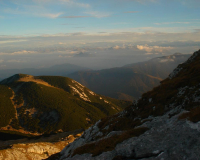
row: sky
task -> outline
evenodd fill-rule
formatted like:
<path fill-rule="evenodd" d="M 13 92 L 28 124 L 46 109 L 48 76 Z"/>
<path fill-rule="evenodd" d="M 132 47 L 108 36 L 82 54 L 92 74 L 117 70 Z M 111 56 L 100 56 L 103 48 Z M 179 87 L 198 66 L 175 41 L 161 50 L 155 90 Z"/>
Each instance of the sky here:
<path fill-rule="evenodd" d="M 94 69 L 101 69 L 115 67 L 119 67 L 131 63 L 148 60 L 155 57 L 177 53 L 190 54 L 200 49 L 200 0 L 0 0 L 0 69 L 25 68 L 38 68 L 47 67 L 58 64 L 70 63 Z"/>

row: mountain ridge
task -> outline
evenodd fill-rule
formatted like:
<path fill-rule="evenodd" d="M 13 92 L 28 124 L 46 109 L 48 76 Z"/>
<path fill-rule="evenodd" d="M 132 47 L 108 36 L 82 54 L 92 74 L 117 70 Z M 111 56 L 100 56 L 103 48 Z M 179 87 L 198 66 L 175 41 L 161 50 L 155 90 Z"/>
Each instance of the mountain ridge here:
<path fill-rule="evenodd" d="M 55 65 L 45 68 L 28 68 L 16 69 L 12 69 L 0 70 L 0 80 L 2 80 L 13 75 L 17 73 L 27 74 L 35 76 L 41 75 L 56 76 L 68 76 L 66 75 L 77 71 L 81 71 L 92 70 L 89 68 L 80 66 L 68 63 L 64 63 L 64 64 Z"/>
<path fill-rule="evenodd" d="M 132 101 L 139 98 L 144 92 L 151 90 L 155 86 L 159 85 L 160 81 L 166 78 L 173 70 L 173 69 L 186 60 L 192 55 L 186 54 L 172 54 L 174 55 L 159 57 L 144 62 L 140 62 L 127 65 L 120 67 L 110 69 L 106 69 L 97 71 L 81 71 L 70 74 L 69 77 L 83 84 L 90 89 L 100 94 L 119 99 L 120 97 L 124 97 L 123 99 Z"/>
<path fill-rule="evenodd" d="M 84 132 L 82 136 L 64 149 L 57 155 L 57 159 L 62 160 L 84 159 L 97 160 L 117 160 L 140 159 L 149 160 L 172 159 L 195 159 L 200 156 L 199 150 L 200 134 L 200 77 L 200 50 L 192 55 L 185 63 L 181 64 L 171 73 L 169 77 L 161 82 L 160 86 L 154 88 L 153 90 L 143 94 L 141 98 L 137 101 L 135 101 L 134 105 L 128 107 L 123 111 L 115 115 L 101 119 L 94 125 Z"/>

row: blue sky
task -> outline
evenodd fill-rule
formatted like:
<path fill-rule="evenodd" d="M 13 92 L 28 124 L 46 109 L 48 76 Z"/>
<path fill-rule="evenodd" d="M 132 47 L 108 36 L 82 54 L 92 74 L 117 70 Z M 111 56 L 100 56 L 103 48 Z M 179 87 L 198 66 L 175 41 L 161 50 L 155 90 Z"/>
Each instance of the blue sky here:
<path fill-rule="evenodd" d="M 51 55 L 52 59 L 43 59 L 40 64 L 48 65 L 49 61 L 53 61 L 57 57 L 62 57 L 62 60 L 57 60 L 56 63 L 62 63 L 66 62 L 81 63 L 77 59 L 71 60 L 81 53 L 85 53 L 85 64 L 90 57 L 100 57 L 103 59 L 110 57 L 115 57 L 119 56 L 128 57 L 126 62 L 125 58 L 120 65 L 131 62 L 130 55 L 133 59 L 140 56 L 137 61 L 146 60 L 155 56 L 170 54 L 177 52 L 191 53 L 200 47 L 200 0 L 0 0 L 0 69 L 16 67 L 26 67 L 33 61 L 38 62 L 39 57 L 46 54 Z M 36 66 L 36 63 L 32 63 L 32 67 Z M 114 67 L 118 65 L 114 65 L 106 67 Z"/>
<path fill-rule="evenodd" d="M 30 35 L 53 34 L 63 33 L 84 32 L 91 33 L 128 31 L 131 29 L 139 32 L 141 28 L 148 27 L 157 28 L 158 30 L 162 30 L 162 28 L 168 28 L 167 30 L 171 32 L 192 31 L 196 28 L 198 29 L 200 25 L 199 10 L 200 2 L 196 0 L 122 0 L 70 0 L 1 0 L 0 5 L 0 23 L 1 21 L 0 32 L 1 35 L 24 35 L 22 36 Z"/>

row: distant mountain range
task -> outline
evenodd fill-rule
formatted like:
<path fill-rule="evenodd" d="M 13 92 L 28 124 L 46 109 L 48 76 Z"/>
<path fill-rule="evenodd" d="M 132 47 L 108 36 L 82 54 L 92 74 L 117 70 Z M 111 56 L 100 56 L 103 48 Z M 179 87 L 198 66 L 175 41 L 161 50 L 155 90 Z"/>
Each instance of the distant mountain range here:
<path fill-rule="evenodd" d="M 186 60 L 192 55 L 187 54 L 183 54 L 177 53 L 172 55 L 155 58 L 148 61 L 131 64 L 122 67 L 116 68 L 107 69 L 96 71 L 81 71 L 73 73 L 68 75 L 70 78 L 74 79 L 87 87 L 92 90 L 99 94 L 119 99 L 132 100 L 139 98 L 143 93 L 149 90 L 158 85 L 159 85 L 160 81 L 167 77 L 169 73 L 173 71 L 174 68 L 178 66 L 178 64 L 182 63 Z"/>
<path fill-rule="evenodd" d="M 125 107 L 131 104 L 130 102 L 122 101 L 99 95 L 93 92 L 85 87 L 79 83 L 69 78 L 57 76 L 41 76 L 35 77 L 30 75 L 20 74 L 16 74 L 0 82 L 0 130 L 15 131 L 30 134 L 40 134 L 56 132 L 70 131 L 82 128 L 86 128 L 93 124 L 98 120 L 103 117 L 111 115 L 116 113 L 120 111 Z"/>
<path fill-rule="evenodd" d="M 72 143 L 65 147 L 61 152 L 50 157 L 48 160 L 81 160 L 85 159 L 92 160 L 149 160 L 165 160 L 186 159 L 188 160 L 199 159 L 200 155 L 199 149 L 200 137 L 200 57 L 200 50 L 192 55 L 185 63 L 181 64 L 171 73 L 167 79 L 163 80 L 159 86 L 154 88 L 153 90 L 143 94 L 141 98 L 133 105 L 128 107 L 120 113 L 100 120 L 94 125 L 84 132 L 82 136 Z"/>
<path fill-rule="evenodd" d="M 37 69 L 33 68 L 15 69 L 0 70 L 0 80 L 2 80 L 13 75 L 17 73 L 27 74 L 36 76 L 41 75 L 58 76 L 66 76 L 71 73 L 78 71 L 82 71 L 91 70 L 91 69 L 84 67 L 67 63 L 65 64 L 55 65 L 48 68 L 41 68 Z"/>

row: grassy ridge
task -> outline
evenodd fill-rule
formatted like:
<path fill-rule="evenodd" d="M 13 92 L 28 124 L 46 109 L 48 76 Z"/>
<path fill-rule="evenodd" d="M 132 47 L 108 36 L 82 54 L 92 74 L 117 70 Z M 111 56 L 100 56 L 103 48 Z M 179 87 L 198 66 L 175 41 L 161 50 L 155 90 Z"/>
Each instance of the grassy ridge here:
<path fill-rule="evenodd" d="M 89 127 L 89 125 L 94 123 L 99 119 L 108 115 L 116 113 L 116 111 L 111 110 L 109 105 L 105 103 L 103 107 L 102 104 L 86 102 L 64 91 L 64 90 L 51 87 L 49 87 L 31 82 L 29 82 L 24 84 L 23 83 L 23 87 L 18 91 L 18 94 L 23 94 L 24 97 L 28 105 L 29 105 L 28 108 L 35 108 L 39 111 L 38 113 L 38 117 L 36 118 L 40 119 L 41 117 L 39 115 L 45 112 L 46 113 L 53 111 L 57 112 L 59 116 L 59 121 L 55 123 L 49 123 L 49 119 L 44 120 L 44 122 L 39 122 L 40 126 L 43 126 L 44 123 L 47 129 L 48 128 L 47 132 L 54 131 L 61 129 L 65 130 L 63 131 L 67 131 L 74 130 L 80 128 L 85 128 Z M 86 117 L 90 119 L 90 124 L 87 123 Z M 107 109 L 102 109 L 105 108 Z"/>
<path fill-rule="evenodd" d="M 2 93 L 2 98 L 3 96 L 7 97 L 1 101 L 3 107 L 1 109 L 7 112 L 13 114 L 9 114 L 10 117 L 5 119 L 8 121 L 4 121 L 4 112 L 2 111 L 2 123 L 5 123 L 4 126 L 10 122 L 11 116 L 12 118 L 11 126 L 16 129 L 24 128 L 26 130 L 32 132 L 47 133 L 57 132 L 58 130 L 69 131 L 78 129 L 83 128 L 87 128 L 94 123 L 100 119 L 104 117 L 112 115 L 120 111 L 131 103 L 131 102 L 122 101 L 98 95 L 88 89 L 70 78 L 57 76 L 43 76 L 35 77 L 27 75 L 19 74 L 11 77 L 2 81 L 5 86 L 1 86 L 5 89 L 1 89 Z M 14 102 L 17 107 L 18 119 L 14 118 L 15 112 L 14 108 L 12 105 L 10 98 L 12 95 L 12 91 L 8 87 L 12 88 L 15 92 Z M 7 110 L 6 106 L 11 105 L 8 111 Z M 12 107 L 14 111 L 9 111 Z M 43 84 L 43 81 L 48 82 Z"/>

